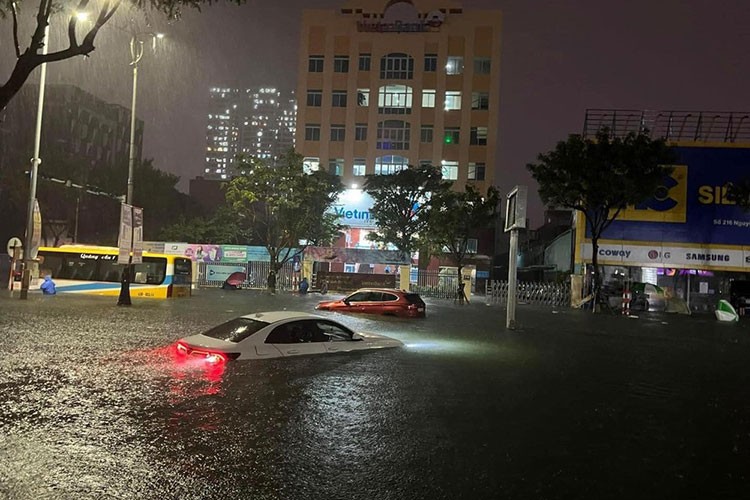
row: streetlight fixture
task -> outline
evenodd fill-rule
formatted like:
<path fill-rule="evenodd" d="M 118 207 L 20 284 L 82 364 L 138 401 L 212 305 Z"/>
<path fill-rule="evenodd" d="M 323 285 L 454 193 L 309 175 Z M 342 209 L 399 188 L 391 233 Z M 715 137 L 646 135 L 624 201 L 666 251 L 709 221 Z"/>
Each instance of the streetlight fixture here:
<path fill-rule="evenodd" d="M 133 200 L 133 190 L 135 155 L 136 109 L 137 95 L 138 65 L 142 58 L 144 53 L 144 42 L 141 38 L 145 35 L 151 37 L 153 51 L 156 47 L 156 40 L 164 37 L 163 33 L 152 33 L 154 32 L 142 33 L 138 32 L 132 34 L 130 42 L 131 64 L 133 71 L 131 110 L 130 137 L 128 168 L 127 189 L 125 204 L 132 206 Z M 128 264 L 123 273 L 120 293 L 117 304 L 120 305 L 131 305 L 130 290 L 129 286 L 132 273 L 132 252 L 129 252 Z M 131 228 L 134 223 L 131 211 Z"/>

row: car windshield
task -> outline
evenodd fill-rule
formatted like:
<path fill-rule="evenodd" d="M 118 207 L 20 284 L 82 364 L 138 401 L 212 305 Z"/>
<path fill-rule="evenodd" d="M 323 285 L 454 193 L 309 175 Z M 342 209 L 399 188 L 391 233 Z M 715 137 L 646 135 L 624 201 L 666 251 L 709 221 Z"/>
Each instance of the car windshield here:
<path fill-rule="evenodd" d="M 255 333 L 269 324 L 269 323 L 246 318 L 236 318 L 215 327 L 203 333 L 206 336 L 222 340 L 236 343 L 241 341 Z"/>

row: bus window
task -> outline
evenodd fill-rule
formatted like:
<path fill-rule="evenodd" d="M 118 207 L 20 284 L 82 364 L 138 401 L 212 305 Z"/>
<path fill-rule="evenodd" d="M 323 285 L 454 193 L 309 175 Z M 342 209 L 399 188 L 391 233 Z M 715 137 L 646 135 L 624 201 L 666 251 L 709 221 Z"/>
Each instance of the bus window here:
<path fill-rule="evenodd" d="M 166 258 L 144 257 L 142 263 L 134 265 L 134 283 L 160 284 L 163 282 L 166 275 Z"/>

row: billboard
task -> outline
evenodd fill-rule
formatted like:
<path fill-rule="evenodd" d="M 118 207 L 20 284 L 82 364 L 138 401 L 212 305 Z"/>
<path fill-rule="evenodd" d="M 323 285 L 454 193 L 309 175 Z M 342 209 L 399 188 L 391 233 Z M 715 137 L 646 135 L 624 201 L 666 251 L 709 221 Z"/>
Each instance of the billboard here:
<path fill-rule="evenodd" d="M 678 158 L 673 174 L 665 178 L 652 198 L 636 206 L 628 207 L 601 235 L 598 260 L 604 264 L 638 265 L 649 267 L 682 267 L 698 269 L 750 270 L 750 215 L 727 198 L 727 184 L 750 176 L 750 148 L 734 147 L 702 147 L 680 146 L 674 148 Z M 592 255 L 589 229 L 585 228 L 585 240 L 579 247 L 579 257 L 590 262 Z M 579 234 L 584 228 L 579 223 Z"/>

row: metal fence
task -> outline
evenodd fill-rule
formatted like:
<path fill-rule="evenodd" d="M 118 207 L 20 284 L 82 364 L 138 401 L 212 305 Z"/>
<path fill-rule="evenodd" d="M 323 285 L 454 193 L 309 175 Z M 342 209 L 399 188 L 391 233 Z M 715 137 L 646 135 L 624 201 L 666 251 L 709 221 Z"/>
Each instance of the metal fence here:
<path fill-rule="evenodd" d="M 264 261 L 252 261 L 244 263 L 198 262 L 197 267 L 197 286 L 202 287 L 221 287 L 228 275 L 242 267 L 247 279 L 239 287 L 246 289 L 267 289 L 267 278 L 271 269 L 270 262 Z M 296 274 L 293 269 L 292 261 L 286 263 L 278 272 L 276 278 L 276 291 L 287 291 L 296 290 L 297 285 Z"/>
<path fill-rule="evenodd" d="M 518 282 L 516 296 L 518 303 L 523 303 L 556 307 L 565 307 L 570 306 L 571 301 L 570 285 L 565 283 L 537 282 Z M 486 300 L 488 304 L 503 304 L 507 303 L 508 295 L 508 281 L 488 281 L 486 287 Z"/>
<path fill-rule="evenodd" d="M 410 291 L 414 292 L 426 297 L 453 299 L 457 297 L 458 285 L 458 275 L 441 273 L 437 271 L 419 270 L 412 274 L 410 285 Z M 474 281 L 465 280 L 465 294 L 469 296 L 474 288 Z M 414 280 L 414 274 L 416 274 L 416 283 Z"/>

